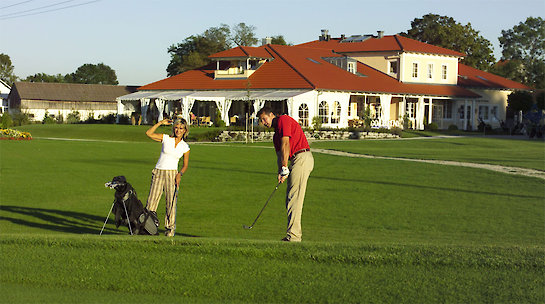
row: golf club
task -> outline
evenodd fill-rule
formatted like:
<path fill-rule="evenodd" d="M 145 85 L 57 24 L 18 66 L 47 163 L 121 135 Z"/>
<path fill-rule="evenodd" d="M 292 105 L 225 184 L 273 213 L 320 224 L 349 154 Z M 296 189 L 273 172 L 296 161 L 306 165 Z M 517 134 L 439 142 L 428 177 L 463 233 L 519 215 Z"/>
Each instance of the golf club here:
<path fill-rule="evenodd" d="M 278 188 L 280 184 L 280 181 L 276 186 L 272 193 L 270 195 L 263 207 L 257 216 L 251 226 L 243 225 L 244 230 L 245 229 L 252 229 L 255 224 L 265 208 L 274 194 Z"/>
<path fill-rule="evenodd" d="M 174 211 L 174 215 L 175 219 L 174 224 L 174 230 L 176 229 L 176 223 L 177 207 L 177 198 L 179 186 L 177 185 L 176 184 L 173 200 L 175 208 Z M 175 235 L 175 231 L 174 231 L 174 235 L 173 236 Z"/>

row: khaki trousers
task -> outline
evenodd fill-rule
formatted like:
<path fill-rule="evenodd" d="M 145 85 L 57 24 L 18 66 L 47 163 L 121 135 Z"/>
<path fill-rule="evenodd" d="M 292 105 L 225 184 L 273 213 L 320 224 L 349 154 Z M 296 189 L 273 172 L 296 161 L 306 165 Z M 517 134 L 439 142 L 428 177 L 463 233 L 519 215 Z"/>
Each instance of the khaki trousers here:
<path fill-rule="evenodd" d="M 174 197 L 175 191 L 175 177 L 178 171 L 174 170 L 165 170 L 153 169 L 152 174 L 150 190 L 147 202 L 146 208 L 151 211 L 156 211 L 161 197 L 164 191 L 166 202 L 165 229 L 175 230 L 176 226 L 176 198 Z"/>
<path fill-rule="evenodd" d="M 301 219 L 304 199 L 306 191 L 307 183 L 310 174 L 314 167 L 314 161 L 312 153 L 309 151 L 297 154 L 292 158 L 290 168 L 290 174 L 287 180 L 286 205 L 287 213 L 287 240 L 297 242 L 302 240 L 302 234 Z"/>

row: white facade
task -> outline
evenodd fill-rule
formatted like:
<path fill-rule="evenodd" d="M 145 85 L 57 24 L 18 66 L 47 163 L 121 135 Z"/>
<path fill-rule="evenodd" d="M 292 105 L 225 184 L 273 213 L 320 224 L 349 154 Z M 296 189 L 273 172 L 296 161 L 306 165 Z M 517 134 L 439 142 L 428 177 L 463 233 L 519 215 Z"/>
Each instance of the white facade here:
<path fill-rule="evenodd" d="M 3 113 L 9 109 L 8 96 L 11 90 L 11 87 L 3 81 L 0 80 L 0 114 L 2 114 Z"/>
<path fill-rule="evenodd" d="M 479 108 L 483 115 L 487 110 L 488 116 L 484 116 L 485 121 L 494 127 L 499 125 L 499 120 L 494 120 L 491 113 L 495 112 L 498 118 L 503 113 L 499 106 L 495 108 L 495 103 L 500 103 L 505 98 L 509 91 L 493 91 L 487 92 L 492 97 L 489 102 L 483 99 L 453 99 L 449 98 L 419 95 L 403 95 L 314 90 L 257 90 L 249 92 L 245 91 L 219 91 L 156 91 L 138 92 L 119 97 L 117 101 L 117 114 L 131 116 L 133 112 L 148 113 L 152 107 L 157 109 L 157 117 L 142 116 L 142 123 L 150 123 L 152 119 L 162 120 L 164 115 L 171 116 L 177 112 L 190 122 L 190 111 L 198 102 L 213 102 L 221 114 L 221 119 L 229 125 L 232 117 L 228 116 L 233 101 L 248 100 L 252 106 L 254 118 L 258 110 L 264 106 L 266 101 L 277 102 L 285 102 L 287 107 L 287 113 L 304 127 L 312 127 L 312 121 L 314 117 L 321 117 L 322 127 L 331 128 L 345 128 L 349 126 L 349 120 L 363 119 L 362 114 L 368 107 L 371 117 L 371 128 L 382 128 L 403 127 L 403 120 L 406 115 L 412 128 L 422 130 L 426 124 L 435 123 L 441 128 L 445 129 L 454 124 L 460 129 L 475 129 L 478 123 Z M 464 111 L 460 110 L 463 106 Z"/>
<path fill-rule="evenodd" d="M 68 115 L 76 111 L 78 112 L 81 120 L 84 121 L 88 119 L 99 119 L 103 117 L 107 116 L 111 114 L 116 114 L 116 110 L 82 110 L 62 109 L 53 107 L 48 109 L 34 109 L 36 108 L 28 109 L 22 109 L 21 111 L 29 115 L 29 118 L 33 121 L 39 122 L 44 120 L 46 114 L 55 118 L 62 117 L 63 121 L 66 121 Z"/>

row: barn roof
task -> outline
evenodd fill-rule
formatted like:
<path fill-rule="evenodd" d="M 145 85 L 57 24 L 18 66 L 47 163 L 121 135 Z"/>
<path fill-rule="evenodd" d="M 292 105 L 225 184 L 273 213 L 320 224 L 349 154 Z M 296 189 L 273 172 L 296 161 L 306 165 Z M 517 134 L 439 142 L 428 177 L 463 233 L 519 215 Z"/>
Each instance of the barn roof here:
<path fill-rule="evenodd" d="M 122 86 L 112 85 L 90 84 L 56 83 L 30 82 L 15 82 L 12 89 L 12 92 L 16 91 L 21 99 L 34 100 L 67 101 L 92 102 L 115 102 L 117 97 L 131 93 L 136 91 L 137 86 Z"/>

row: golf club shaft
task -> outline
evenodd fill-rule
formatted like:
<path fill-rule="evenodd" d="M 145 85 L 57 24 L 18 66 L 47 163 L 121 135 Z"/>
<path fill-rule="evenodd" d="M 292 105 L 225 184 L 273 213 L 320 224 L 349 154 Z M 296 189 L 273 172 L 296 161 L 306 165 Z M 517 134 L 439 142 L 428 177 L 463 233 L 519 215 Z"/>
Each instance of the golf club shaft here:
<path fill-rule="evenodd" d="M 280 184 L 280 181 L 276 186 L 275 188 L 268 198 L 266 202 L 255 219 L 251 226 L 248 227 L 251 228 L 255 225 L 255 224 L 259 218 L 263 211 L 274 194 L 278 188 Z"/>
<path fill-rule="evenodd" d="M 176 227 L 177 209 L 177 198 L 179 187 L 179 185 L 175 187 L 175 191 L 173 199 L 174 207 L 174 230 Z"/>

